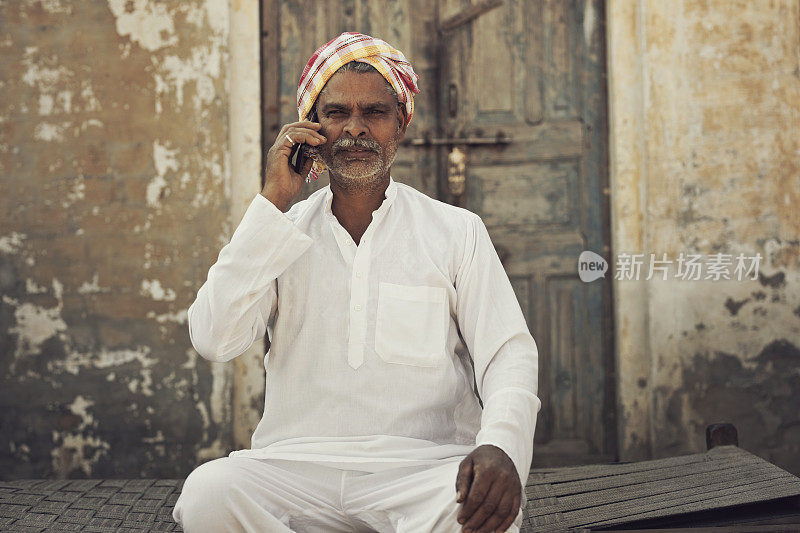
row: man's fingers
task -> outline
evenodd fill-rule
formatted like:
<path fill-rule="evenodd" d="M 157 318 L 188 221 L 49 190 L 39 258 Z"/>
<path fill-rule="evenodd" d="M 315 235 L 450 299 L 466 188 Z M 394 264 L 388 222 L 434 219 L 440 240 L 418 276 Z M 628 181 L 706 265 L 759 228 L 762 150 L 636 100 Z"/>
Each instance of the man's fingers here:
<path fill-rule="evenodd" d="M 309 139 L 313 138 L 317 138 L 324 142 L 325 142 L 325 136 L 320 133 L 321 124 L 307 121 L 300 121 L 283 125 L 276 138 L 275 145 L 280 146 L 285 142 L 289 144 L 286 140 L 288 136 L 295 140 L 295 136 L 299 136 L 303 134 L 307 134 Z M 305 142 L 303 139 L 298 142 Z"/>
<path fill-rule="evenodd" d="M 287 139 L 290 138 L 297 143 L 307 142 L 313 138 L 325 143 L 326 137 L 319 132 L 320 124 L 304 121 L 302 122 L 287 124 L 282 127 L 276 138 L 274 145 L 280 148 L 286 145 L 291 146 Z M 320 142 L 313 142 L 312 144 L 320 144 Z"/>
<path fill-rule="evenodd" d="M 476 510 L 480 507 L 489 492 L 492 482 L 492 478 L 488 476 L 484 471 L 479 470 L 474 473 L 471 485 L 468 493 L 460 511 L 458 517 L 458 522 L 464 524 L 471 519 Z"/>
<path fill-rule="evenodd" d="M 326 138 L 323 134 L 313 129 L 305 127 L 296 127 L 290 128 L 286 131 L 289 134 L 294 136 L 295 132 L 305 134 L 313 138 L 317 138 L 324 142 Z"/>
<path fill-rule="evenodd" d="M 311 130 L 290 130 L 278 137 L 269 152 L 268 157 L 275 158 L 276 163 L 282 159 L 288 159 L 291 155 L 293 149 L 296 145 L 304 143 L 311 146 L 319 146 L 325 142 L 325 137 Z"/>
<path fill-rule="evenodd" d="M 510 514 L 514 498 L 512 490 L 505 489 L 500 496 L 499 502 L 492 513 L 484 522 L 480 527 L 480 531 L 489 533 L 493 533 L 499 528 L 501 524 L 505 522 Z M 516 517 L 516 512 L 512 515 Z M 495 486 L 499 485 L 495 482 Z"/>
<path fill-rule="evenodd" d="M 458 473 L 456 479 L 456 485 L 455 485 L 457 497 L 457 502 L 460 503 L 465 499 L 468 494 L 473 474 L 473 465 L 471 457 L 466 457 L 460 464 Z"/>
<path fill-rule="evenodd" d="M 314 130 L 318 130 L 321 128 L 321 124 L 317 122 L 305 121 L 299 121 L 292 123 L 288 123 L 283 126 L 279 134 L 283 134 L 291 128 L 308 128 Z"/>
<path fill-rule="evenodd" d="M 277 138 L 275 143 L 278 147 L 291 149 L 294 144 L 306 143 L 312 145 L 318 145 L 323 143 L 327 140 L 324 136 L 312 130 L 306 129 L 290 129 Z"/>
<path fill-rule="evenodd" d="M 500 525 L 497 529 L 497 531 L 506 531 L 512 524 L 516 518 L 519 513 L 520 509 L 520 498 L 519 494 L 516 494 L 513 499 L 511 510 L 508 517 Z"/>
<path fill-rule="evenodd" d="M 493 483 L 477 507 L 473 511 L 467 521 L 463 523 L 463 531 L 474 532 L 481 529 L 487 519 L 492 516 L 504 493 L 504 490 L 501 483 Z M 475 482 L 468 498 L 468 504 L 474 490 L 478 485 L 477 476 Z"/>

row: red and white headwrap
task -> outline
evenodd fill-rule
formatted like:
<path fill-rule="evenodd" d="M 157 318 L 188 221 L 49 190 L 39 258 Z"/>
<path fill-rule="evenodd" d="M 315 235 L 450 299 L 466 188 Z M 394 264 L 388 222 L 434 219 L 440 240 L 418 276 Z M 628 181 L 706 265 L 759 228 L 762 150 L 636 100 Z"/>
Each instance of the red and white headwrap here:
<path fill-rule="evenodd" d="M 310 112 L 317 98 L 327 82 L 340 67 L 352 61 L 357 61 L 370 64 L 389 82 L 397 94 L 399 102 L 404 103 L 407 111 L 407 125 L 411 121 L 414 109 L 413 94 L 420 92 L 418 85 L 418 77 L 402 52 L 392 47 L 383 40 L 355 32 L 346 32 L 316 50 L 309 60 L 300 79 L 297 95 L 298 115 L 302 121 Z M 326 167 L 320 162 L 315 160 L 308 178 L 318 179 L 318 174 Z"/>

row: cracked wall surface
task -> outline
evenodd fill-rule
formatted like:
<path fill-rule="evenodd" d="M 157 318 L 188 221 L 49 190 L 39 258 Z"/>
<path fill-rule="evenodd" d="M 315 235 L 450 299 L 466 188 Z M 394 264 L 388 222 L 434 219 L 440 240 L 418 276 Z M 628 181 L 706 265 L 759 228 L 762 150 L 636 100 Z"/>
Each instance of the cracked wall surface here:
<path fill-rule="evenodd" d="M 233 446 L 231 418 L 232 367 L 209 363 L 196 355 L 188 336 L 186 311 L 232 230 L 231 143 L 230 17 L 246 3 L 251 16 L 255 2 L 115 0 L 92 2 L 22 0 L 0 3 L 0 188 L 0 404 L 0 475 L 6 478 L 148 477 L 181 477 L 205 460 L 225 455 Z"/>
<path fill-rule="evenodd" d="M 620 458 L 628 460 L 705 450 L 704 429 L 710 423 L 731 422 L 738 428 L 740 446 L 800 475 L 800 178 L 800 2 L 792 0 L 762 2 L 686 0 L 608 1 L 613 249 L 617 252 L 665 254 L 674 260 L 681 253 L 763 256 L 756 279 L 690 281 L 670 278 L 615 282 L 619 392 L 619 428 Z"/>

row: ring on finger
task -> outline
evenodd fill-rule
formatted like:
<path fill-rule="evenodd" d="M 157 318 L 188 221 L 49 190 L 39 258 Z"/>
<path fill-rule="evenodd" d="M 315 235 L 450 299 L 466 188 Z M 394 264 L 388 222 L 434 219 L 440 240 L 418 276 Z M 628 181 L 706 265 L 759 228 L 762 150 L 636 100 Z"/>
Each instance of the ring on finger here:
<path fill-rule="evenodd" d="M 296 144 L 296 140 L 295 142 L 287 133 L 285 136 L 289 141 L 292 145 Z"/>

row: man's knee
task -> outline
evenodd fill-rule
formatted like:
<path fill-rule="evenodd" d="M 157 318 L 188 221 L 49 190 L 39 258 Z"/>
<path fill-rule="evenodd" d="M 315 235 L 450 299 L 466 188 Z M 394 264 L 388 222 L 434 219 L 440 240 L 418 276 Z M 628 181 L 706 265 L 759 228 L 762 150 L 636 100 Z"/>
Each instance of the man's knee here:
<path fill-rule="evenodd" d="M 214 525 L 221 520 L 225 521 L 228 513 L 229 495 L 237 476 L 232 475 L 231 466 L 226 456 L 204 463 L 191 472 L 185 481 L 180 495 L 173 512 L 173 517 L 186 531 L 215 530 Z"/>
<path fill-rule="evenodd" d="M 212 503 L 224 502 L 231 488 L 238 476 L 233 475 L 233 469 L 227 457 L 223 457 L 204 463 L 191 472 L 185 481 L 180 497 L 189 496 L 194 501 L 205 501 Z"/>

